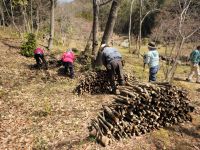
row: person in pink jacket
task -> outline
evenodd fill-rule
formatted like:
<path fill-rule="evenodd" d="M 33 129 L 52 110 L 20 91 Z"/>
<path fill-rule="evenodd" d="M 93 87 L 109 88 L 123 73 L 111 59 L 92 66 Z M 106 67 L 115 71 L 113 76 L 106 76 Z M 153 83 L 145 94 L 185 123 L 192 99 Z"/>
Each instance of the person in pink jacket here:
<path fill-rule="evenodd" d="M 65 52 L 63 53 L 65 54 L 63 54 L 61 59 L 64 67 L 65 67 L 65 74 L 68 74 L 68 68 L 69 70 L 70 75 L 69 73 L 70 77 L 70 78 L 74 78 L 74 69 L 73 65 L 75 58 L 75 56 L 72 50 L 73 49 L 69 49 Z"/>
<path fill-rule="evenodd" d="M 42 62 L 44 65 L 46 70 L 47 69 L 48 69 L 47 63 L 44 57 L 44 50 L 40 48 L 36 48 L 36 50 L 34 52 L 34 59 L 35 57 L 37 67 L 39 68 L 42 66 Z"/>

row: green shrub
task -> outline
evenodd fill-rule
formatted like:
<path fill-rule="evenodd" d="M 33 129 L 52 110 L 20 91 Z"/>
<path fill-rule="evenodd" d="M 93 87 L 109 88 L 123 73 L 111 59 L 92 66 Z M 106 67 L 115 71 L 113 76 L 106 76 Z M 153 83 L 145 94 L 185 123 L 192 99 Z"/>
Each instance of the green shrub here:
<path fill-rule="evenodd" d="M 21 54 L 24 56 L 28 57 L 32 57 L 34 55 L 34 51 L 36 48 L 36 39 L 34 34 L 33 33 L 29 33 L 26 38 L 28 40 L 26 42 L 22 44 L 21 49 Z"/>

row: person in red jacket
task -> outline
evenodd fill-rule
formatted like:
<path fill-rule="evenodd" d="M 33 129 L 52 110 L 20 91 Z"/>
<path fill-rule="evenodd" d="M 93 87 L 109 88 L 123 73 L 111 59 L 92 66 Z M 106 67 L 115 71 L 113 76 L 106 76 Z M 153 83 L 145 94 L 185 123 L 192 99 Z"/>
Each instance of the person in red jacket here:
<path fill-rule="evenodd" d="M 44 57 L 44 50 L 40 48 L 36 48 L 36 50 L 34 52 L 34 57 L 36 61 L 36 65 L 39 69 L 42 65 L 43 62 L 44 65 L 46 70 L 47 69 L 48 69 L 47 63 Z"/>
<path fill-rule="evenodd" d="M 68 74 L 68 68 L 70 73 L 70 78 L 74 78 L 74 69 L 73 65 L 75 58 L 75 56 L 72 50 L 73 49 L 69 49 L 65 52 L 64 53 L 62 56 L 62 60 L 61 58 L 64 68 L 65 66 L 65 72 L 64 70 L 65 74 Z"/>

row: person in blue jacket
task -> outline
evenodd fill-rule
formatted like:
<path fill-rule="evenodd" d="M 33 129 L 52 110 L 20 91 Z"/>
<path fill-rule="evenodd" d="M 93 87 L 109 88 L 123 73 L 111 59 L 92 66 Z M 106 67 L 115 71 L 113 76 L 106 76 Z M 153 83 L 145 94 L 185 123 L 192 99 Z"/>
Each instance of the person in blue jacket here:
<path fill-rule="evenodd" d="M 197 83 L 200 83 L 200 72 L 199 68 L 200 58 L 200 46 L 197 46 L 196 50 L 192 51 L 190 55 L 190 64 L 191 70 L 189 74 L 187 79 L 186 80 L 190 82 L 191 82 L 194 75 L 196 75 L 197 79 L 196 80 Z"/>
<path fill-rule="evenodd" d="M 112 89 L 110 90 L 114 93 L 116 93 L 115 77 L 117 76 L 118 81 L 119 85 L 123 85 L 125 84 L 123 72 L 122 63 L 122 57 L 118 50 L 117 49 L 113 47 L 109 47 L 108 45 L 104 44 L 101 45 L 102 58 L 102 62 L 103 64 L 106 68 L 107 69 L 110 82 L 111 86 Z"/>
<path fill-rule="evenodd" d="M 147 64 L 148 64 L 149 68 L 149 82 L 156 81 L 156 76 L 159 70 L 159 54 L 157 50 L 155 42 L 152 42 L 148 43 L 148 48 L 149 50 L 147 54 L 145 54 L 144 59 L 144 65 Z"/>

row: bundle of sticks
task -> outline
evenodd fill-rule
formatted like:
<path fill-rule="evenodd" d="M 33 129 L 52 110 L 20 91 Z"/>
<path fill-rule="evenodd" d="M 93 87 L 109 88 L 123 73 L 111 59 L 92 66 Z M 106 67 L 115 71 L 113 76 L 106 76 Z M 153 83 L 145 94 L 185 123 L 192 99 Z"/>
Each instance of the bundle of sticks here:
<path fill-rule="evenodd" d="M 116 96 L 112 104 L 108 106 L 103 106 L 102 110 L 94 120 L 93 118 L 89 127 L 90 135 L 93 136 L 104 146 L 108 145 L 111 141 L 134 136 L 138 136 L 159 128 L 171 126 L 175 124 L 181 123 L 187 121 L 191 121 L 192 119 L 190 113 L 194 111 L 194 107 L 189 104 L 190 99 L 189 99 L 187 91 L 179 88 L 168 83 L 156 83 L 152 84 L 148 83 L 137 83 L 133 84 L 128 82 L 126 86 L 119 87 L 120 94 Z"/>
<path fill-rule="evenodd" d="M 83 93 L 98 94 L 109 93 L 110 91 L 109 89 L 111 88 L 107 72 L 104 70 L 98 70 L 100 71 L 93 72 L 89 72 L 85 75 L 82 76 L 80 80 L 80 83 L 75 90 L 75 92 L 82 96 Z M 132 75 L 128 74 L 124 74 L 124 78 L 126 82 L 136 83 L 138 82 L 136 78 Z"/>

